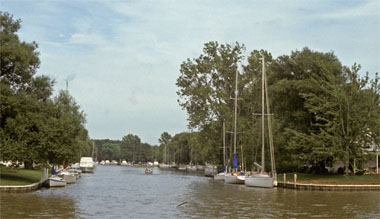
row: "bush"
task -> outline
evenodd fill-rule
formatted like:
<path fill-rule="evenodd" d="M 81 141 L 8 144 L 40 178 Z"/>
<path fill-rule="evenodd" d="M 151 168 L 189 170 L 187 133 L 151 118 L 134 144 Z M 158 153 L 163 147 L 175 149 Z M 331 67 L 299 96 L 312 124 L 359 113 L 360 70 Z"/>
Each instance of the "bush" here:
<path fill-rule="evenodd" d="M 344 168 L 343 167 L 339 167 L 337 173 L 343 175 L 344 173 Z"/>
<path fill-rule="evenodd" d="M 361 171 L 356 172 L 355 176 L 356 175 L 363 175 L 364 173 L 365 172 L 361 170 Z"/>

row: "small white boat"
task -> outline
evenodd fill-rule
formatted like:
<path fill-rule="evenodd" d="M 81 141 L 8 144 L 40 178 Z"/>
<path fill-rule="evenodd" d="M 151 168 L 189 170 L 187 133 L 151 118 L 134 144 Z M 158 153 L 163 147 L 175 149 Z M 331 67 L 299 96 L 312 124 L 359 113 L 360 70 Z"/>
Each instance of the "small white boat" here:
<path fill-rule="evenodd" d="M 178 170 L 184 171 L 188 170 L 187 169 L 186 165 L 179 165 Z"/>
<path fill-rule="evenodd" d="M 79 170 L 73 169 L 68 169 L 67 171 L 71 174 L 72 174 L 76 177 L 77 181 L 80 177 L 80 172 L 77 171 Z"/>
<path fill-rule="evenodd" d="M 48 183 L 49 187 L 62 187 L 66 186 L 66 181 L 63 179 L 57 176 L 53 176 L 48 178 Z"/>
<path fill-rule="evenodd" d="M 226 172 L 222 172 L 220 173 L 219 173 L 215 175 L 214 176 L 214 180 L 220 181 L 224 181 L 225 173 Z"/>
<path fill-rule="evenodd" d="M 237 174 L 227 173 L 224 178 L 226 184 L 243 184 L 245 183 L 244 178 L 245 180 L 245 176 L 243 175 L 238 176 Z"/>
<path fill-rule="evenodd" d="M 128 164 L 125 160 L 123 160 L 120 165 L 125 166 L 129 165 Z"/>
<path fill-rule="evenodd" d="M 168 164 L 163 163 L 158 165 L 160 166 L 158 167 L 163 168 L 170 168 L 170 165 Z"/>
<path fill-rule="evenodd" d="M 187 171 L 196 171 L 197 169 L 197 167 L 193 165 L 187 165 L 186 168 Z"/>
<path fill-rule="evenodd" d="M 204 171 L 205 170 L 205 166 L 203 165 L 196 165 L 197 172 L 198 171 Z"/>
<path fill-rule="evenodd" d="M 67 184 L 75 183 L 77 178 L 75 174 L 73 173 L 71 173 L 67 171 L 63 171 L 61 172 L 57 175 L 65 180 Z"/>
<path fill-rule="evenodd" d="M 270 188 L 274 187 L 274 178 L 271 176 L 267 174 L 262 174 L 258 173 L 260 174 L 256 174 L 246 177 L 245 181 L 245 185 L 255 187 L 259 187 Z"/>
<path fill-rule="evenodd" d="M 92 157 L 82 157 L 80 161 L 80 169 L 81 169 L 83 173 L 93 173 L 94 171 L 95 165 L 93 161 Z"/>

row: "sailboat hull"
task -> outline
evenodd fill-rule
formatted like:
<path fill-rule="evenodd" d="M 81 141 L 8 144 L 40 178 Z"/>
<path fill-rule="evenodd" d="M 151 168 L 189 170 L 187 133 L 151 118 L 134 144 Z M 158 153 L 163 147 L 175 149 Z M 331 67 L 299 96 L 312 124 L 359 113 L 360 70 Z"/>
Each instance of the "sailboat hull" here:
<path fill-rule="evenodd" d="M 236 175 L 233 175 L 229 174 L 224 176 L 224 180 L 226 184 L 244 184 L 244 180 L 239 179 Z"/>
<path fill-rule="evenodd" d="M 262 174 L 256 174 L 245 178 L 245 184 L 246 186 L 255 187 L 272 188 L 274 187 L 274 178 L 270 176 Z"/>
<path fill-rule="evenodd" d="M 223 173 L 225 172 L 214 175 L 214 180 L 220 181 L 224 181 L 225 179 L 224 180 L 225 176 L 225 173 Z"/>

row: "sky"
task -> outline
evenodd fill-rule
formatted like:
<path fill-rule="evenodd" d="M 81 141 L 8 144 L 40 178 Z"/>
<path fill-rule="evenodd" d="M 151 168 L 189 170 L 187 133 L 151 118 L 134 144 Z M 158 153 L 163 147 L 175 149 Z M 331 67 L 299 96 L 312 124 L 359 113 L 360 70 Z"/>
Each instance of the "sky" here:
<path fill-rule="evenodd" d="M 241 0 L 230 1 L 216 0 L 154 0 L 150 1 L 140 0 L 81 0 L 0 0 L 0 10 L 12 14 L 14 18 L 22 20 L 22 27 L 18 33 L 21 40 L 28 42 L 36 41 L 39 46 L 41 64 L 38 74 L 48 75 L 56 82 L 54 88 L 56 95 L 61 89 L 65 89 L 68 80 L 68 89 L 86 115 L 86 125 L 91 139 L 119 139 L 128 134 L 138 135 L 143 142 L 155 145 L 163 132 L 168 132 L 173 135 L 187 130 L 187 114 L 178 104 L 176 81 L 180 74 L 180 65 L 188 58 L 197 58 L 202 52 L 204 42 L 215 41 L 224 44 L 243 43 L 246 47 L 246 56 L 254 49 L 264 49 L 272 53 L 273 57 L 288 55 L 293 51 L 306 47 L 319 52 L 333 52 L 344 65 L 351 66 L 356 62 L 362 65 L 361 76 L 368 72 L 372 79 L 380 68 L 380 0 L 264 0 L 259 1 Z"/>

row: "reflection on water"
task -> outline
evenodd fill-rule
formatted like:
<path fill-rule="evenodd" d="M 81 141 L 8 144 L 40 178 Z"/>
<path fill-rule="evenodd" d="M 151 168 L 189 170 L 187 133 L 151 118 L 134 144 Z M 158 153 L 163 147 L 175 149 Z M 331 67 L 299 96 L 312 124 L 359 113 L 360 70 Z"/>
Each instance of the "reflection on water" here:
<path fill-rule="evenodd" d="M 1 198 L 0 199 L 1 208 L 0 211 L 0 218 L 50 218 L 54 217 L 67 218 L 74 218 L 77 214 L 75 201 L 63 192 L 63 194 L 41 194 L 46 192 L 46 190 L 42 190 L 31 193 L 0 193 Z"/>
<path fill-rule="evenodd" d="M 144 175 L 144 168 L 120 166 L 98 166 L 94 174 L 83 175 L 77 183 L 69 185 L 64 188 L 50 189 L 44 189 L 29 193 L 0 193 L 1 201 L 0 218 L 52 217 L 59 218 L 114 218 L 118 217 L 127 218 L 187 218 L 191 217 L 204 218 L 260 218 L 271 217 L 294 218 L 324 217 L 333 218 L 380 218 L 380 193 L 376 191 L 350 192 L 336 191 L 304 191 L 280 189 L 263 189 L 247 187 L 243 185 L 232 185 L 216 182 L 212 179 L 203 177 L 199 174 L 159 169 L 155 167 L 153 175 Z M 180 203 L 184 204 L 176 208 Z"/>

